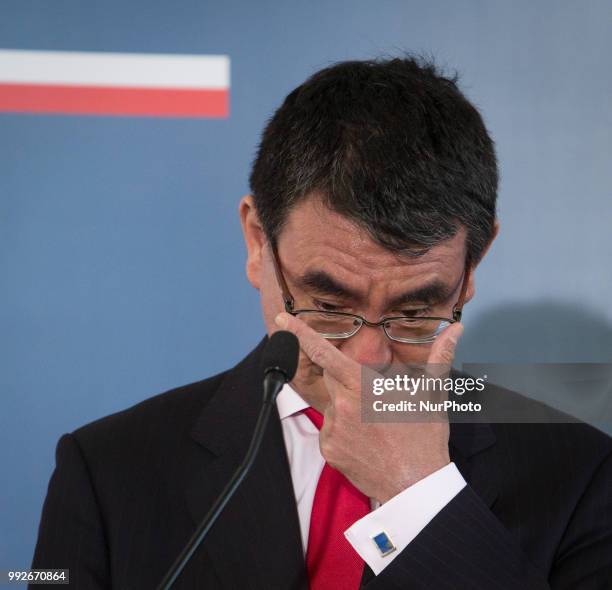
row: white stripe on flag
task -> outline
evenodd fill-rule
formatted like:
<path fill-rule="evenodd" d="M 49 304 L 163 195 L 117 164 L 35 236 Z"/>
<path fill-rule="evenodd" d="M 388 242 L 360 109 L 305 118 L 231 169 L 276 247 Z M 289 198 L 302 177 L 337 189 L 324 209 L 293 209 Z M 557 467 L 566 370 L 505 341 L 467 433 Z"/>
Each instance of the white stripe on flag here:
<path fill-rule="evenodd" d="M 9 84 L 39 84 L 93 86 L 111 86 L 149 88 L 202 89 L 228 89 L 230 84 L 230 61 L 228 56 L 224 55 L 145 54 L 125 53 L 11 50 L 0 50 L 0 83 Z"/>

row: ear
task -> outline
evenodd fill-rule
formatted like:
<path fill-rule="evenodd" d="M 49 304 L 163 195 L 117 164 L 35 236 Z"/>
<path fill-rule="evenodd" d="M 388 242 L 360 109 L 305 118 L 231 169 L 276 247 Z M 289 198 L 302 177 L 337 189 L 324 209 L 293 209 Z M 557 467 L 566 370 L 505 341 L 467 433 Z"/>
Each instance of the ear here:
<path fill-rule="evenodd" d="M 239 207 L 239 215 L 246 247 L 247 251 L 246 272 L 247 277 L 252 286 L 259 290 L 261 283 L 262 263 L 264 248 L 266 242 L 265 235 L 256 211 L 252 195 L 247 195 L 241 199 Z"/>
<path fill-rule="evenodd" d="M 472 271 L 469 278 L 468 285 L 466 292 L 465 303 L 469 302 L 473 297 L 475 293 L 475 270 L 478 265 L 482 260 L 488 252 L 493 242 L 497 236 L 499 232 L 500 226 L 498 220 L 495 220 L 492 235 L 490 240 L 484 249 L 479 259 L 476 263 L 472 265 Z"/>

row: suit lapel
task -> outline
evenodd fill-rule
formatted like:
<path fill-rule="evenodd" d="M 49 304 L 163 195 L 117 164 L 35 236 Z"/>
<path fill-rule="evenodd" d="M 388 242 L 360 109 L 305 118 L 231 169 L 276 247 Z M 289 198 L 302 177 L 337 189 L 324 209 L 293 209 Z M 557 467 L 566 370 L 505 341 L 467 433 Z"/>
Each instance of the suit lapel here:
<path fill-rule="evenodd" d="M 281 588 L 289 590 L 307 588 L 307 583 L 297 510 L 287 457 L 278 413 L 273 410 L 259 454 L 251 470 L 211 530 L 201 549 L 202 558 L 213 568 L 225 587 L 246 589 Z M 199 523 L 214 500 L 220 493 L 244 457 L 254 428 L 262 397 L 261 383 L 263 376 L 260 365 L 265 339 L 244 361 L 228 373 L 218 390 L 199 416 L 190 434 L 193 442 L 199 446 L 197 458 L 191 466 L 185 491 L 188 506 L 195 524 Z"/>

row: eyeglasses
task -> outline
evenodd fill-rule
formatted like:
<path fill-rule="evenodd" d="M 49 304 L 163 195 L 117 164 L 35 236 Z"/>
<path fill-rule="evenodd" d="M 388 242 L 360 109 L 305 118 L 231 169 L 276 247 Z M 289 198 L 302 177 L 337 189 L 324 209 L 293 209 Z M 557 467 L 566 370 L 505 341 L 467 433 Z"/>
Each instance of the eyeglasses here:
<path fill-rule="evenodd" d="M 285 311 L 303 321 L 313 329 L 327 339 L 346 339 L 356 334 L 363 325 L 371 327 L 382 327 L 384 332 L 389 339 L 396 342 L 411 344 L 425 344 L 433 342 L 446 327 L 461 320 L 462 312 L 469 280 L 470 270 L 469 260 L 466 261 L 459 298 L 453 308 L 452 318 L 437 317 L 403 316 L 386 317 L 377 322 L 371 322 L 359 315 L 335 311 L 325 311 L 313 309 L 294 309 L 295 300 L 291 294 L 282 271 L 277 250 L 275 244 L 272 248 L 273 261 L 276 275 L 283 298 Z"/>

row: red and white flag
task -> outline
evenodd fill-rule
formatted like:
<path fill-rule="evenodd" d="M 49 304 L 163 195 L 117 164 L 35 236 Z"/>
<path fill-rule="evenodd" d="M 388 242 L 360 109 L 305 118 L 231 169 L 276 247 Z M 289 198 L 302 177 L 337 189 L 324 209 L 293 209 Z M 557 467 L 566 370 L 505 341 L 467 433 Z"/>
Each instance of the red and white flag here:
<path fill-rule="evenodd" d="M 229 113 L 230 57 L 222 55 L 190 55 L 55 51 L 0 50 L 0 112 L 146 116 L 169 117 L 227 117 Z"/>

